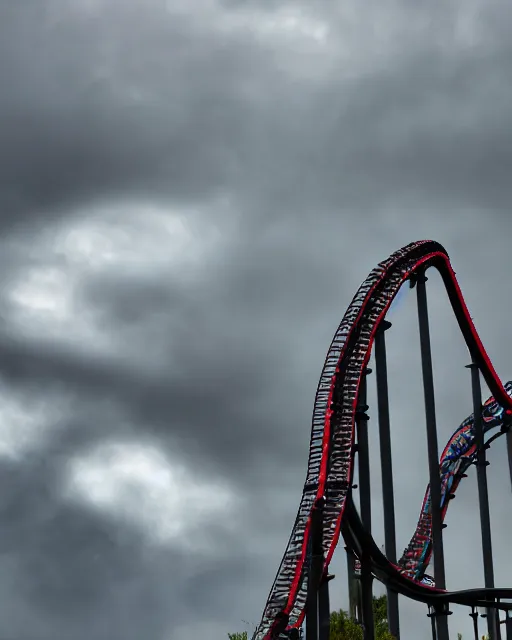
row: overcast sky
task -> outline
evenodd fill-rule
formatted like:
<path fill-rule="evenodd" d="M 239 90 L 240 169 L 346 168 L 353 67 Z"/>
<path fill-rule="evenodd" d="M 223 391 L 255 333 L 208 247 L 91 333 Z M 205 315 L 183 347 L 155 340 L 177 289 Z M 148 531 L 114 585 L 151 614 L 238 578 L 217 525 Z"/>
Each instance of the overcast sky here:
<path fill-rule="evenodd" d="M 228 631 L 252 629 L 258 621 L 293 522 L 305 477 L 311 415 L 316 385 L 330 340 L 357 287 L 376 263 L 409 241 L 430 237 L 446 245 L 480 334 L 503 380 L 512 379 L 509 290 L 512 184 L 512 9 L 508 0 L 392 0 L 283 2 L 248 0 L 0 0 L 0 640 L 226 640 Z M 389 314 L 394 325 L 388 334 L 398 547 L 401 552 L 413 532 L 428 476 L 414 296 L 406 290 Z M 429 286 L 440 446 L 471 411 L 468 357 L 437 275 L 432 273 Z M 449 588 L 483 585 L 475 477 L 472 472 L 449 509 L 445 537 Z M 497 586 L 512 586 L 509 534 L 512 523 L 512 498 L 502 440 L 491 451 L 489 473 Z M 401 600 L 402 640 L 430 638 L 426 607 Z M 348 607 L 343 545 L 333 560 L 332 607 Z M 372 465 L 374 537 L 383 544 L 379 467 Z M 454 608 L 450 629 L 470 634 L 468 612 Z M 371 447 L 375 457 L 378 443 L 374 408 Z"/>

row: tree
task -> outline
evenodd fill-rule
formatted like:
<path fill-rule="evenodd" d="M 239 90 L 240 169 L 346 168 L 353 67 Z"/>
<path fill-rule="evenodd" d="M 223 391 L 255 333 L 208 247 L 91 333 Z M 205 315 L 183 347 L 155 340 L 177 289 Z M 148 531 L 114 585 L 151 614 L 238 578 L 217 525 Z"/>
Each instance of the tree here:
<path fill-rule="evenodd" d="M 362 640 L 362 630 L 359 624 L 350 618 L 347 612 L 342 610 L 340 610 L 331 614 L 330 625 L 330 640 Z"/>
<path fill-rule="evenodd" d="M 346 611 L 340 610 L 331 614 L 330 636 L 330 640 L 363 640 L 363 631 L 361 627 L 358 623 L 351 619 Z M 373 604 L 375 635 L 376 640 L 395 640 L 388 630 L 387 613 L 387 598 L 385 594 L 377 598 L 374 595 Z"/>
<path fill-rule="evenodd" d="M 361 626 L 356 622 L 352 620 L 347 612 L 340 609 L 340 610 L 331 613 L 330 622 L 330 640 L 363 640 L 363 634 Z M 388 630 L 387 619 L 387 598 L 384 594 L 383 596 L 373 598 L 373 605 L 375 632 L 375 636 L 376 640 L 395 640 Z M 247 640 L 247 631 L 240 633 L 228 634 L 229 640 Z"/>
<path fill-rule="evenodd" d="M 358 623 L 351 619 L 348 613 L 341 609 L 331 613 L 330 620 L 330 640 L 363 640 L 363 633 L 362 628 Z M 379 597 L 373 597 L 373 605 L 375 636 L 376 640 L 395 640 L 388 629 L 387 612 L 387 598 L 385 594 Z M 240 633 L 228 634 L 229 640 L 248 640 L 246 631 Z M 458 640 L 463 640 L 461 633 L 457 634 Z M 489 640 L 488 636 L 481 639 L 483 640 Z"/>

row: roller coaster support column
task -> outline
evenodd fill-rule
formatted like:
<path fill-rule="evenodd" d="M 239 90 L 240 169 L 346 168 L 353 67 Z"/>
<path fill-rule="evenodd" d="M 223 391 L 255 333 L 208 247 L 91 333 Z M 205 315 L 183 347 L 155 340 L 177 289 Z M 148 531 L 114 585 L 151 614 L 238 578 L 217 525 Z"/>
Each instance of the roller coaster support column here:
<path fill-rule="evenodd" d="M 438 588 L 445 589 L 445 568 L 442 532 L 441 503 L 441 491 L 435 405 L 431 350 L 426 288 L 427 279 L 424 271 L 418 273 L 416 279 L 418 315 L 423 379 L 429 466 L 429 473 L 431 496 L 432 528 L 434 563 L 434 579 Z M 438 636 L 438 640 L 449 640 L 447 616 L 447 609 L 436 610 L 436 621 Z"/>
<path fill-rule="evenodd" d="M 469 614 L 473 621 L 474 640 L 480 640 L 479 635 L 478 624 L 478 620 L 479 614 L 476 608 L 472 606 L 472 610 L 471 614 Z"/>
<path fill-rule="evenodd" d="M 351 619 L 357 622 L 361 622 L 360 617 L 358 590 L 358 580 L 355 573 L 355 559 L 351 552 L 345 547 L 347 556 L 347 569 L 348 581 L 349 603 L 349 615 Z"/>
<path fill-rule="evenodd" d="M 512 486 L 512 429 L 509 425 L 509 427 L 508 431 L 506 435 L 507 448 L 508 456 L 509 468 L 509 472 L 511 483 L 511 488 Z"/>
<path fill-rule="evenodd" d="M 426 616 L 430 618 L 431 622 L 432 640 L 437 640 L 436 619 L 436 617 L 432 607 L 430 605 L 429 608 L 429 612 Z M 475 639 L 478 640 L 478 638 Z"/>
<path fill-rule="evenodd" d="M 506 613 L 505 625 L 506 631 L 506 640 L 512 640 L 512 618 L 510 615 L 510 611 L 507 610 Z"/>
<path fill-rule="evenodd" d="M 375 337 L 375 352 L 379 429 L 383 498 L 385 539 L 385 552 L 389 561 L 396 564 L 396 542 L 394 496 L 391 445 L 386 351 L 385 337 L 384 333 L 392 324 L 384 320 L 380 325 Z M 399 618 L 398 593 L 387 588 L 387 611 L 389 630 L 392 635 L 398 640 L 400 636 L 399 629 Z"/>
<path fill-rule="evenodd" d="M 372 371 L 367 368 L 361 380 L 360 384 L 356 417 L 358 445 L 359 480 L 361 521 L 367 532 L 371 534 L 371 494 L 368 437 L 368 424 L 369 417 L 366 413 L 368 409 L 367 400 L 367 382 L 366 378 Z M 374 640 L 373 598 L 372 589 L 373 578 L 369 559 L 364 555 L 360 559 L 361 563 L 362 619 L 364 640 Z"/>
<path fill-rule="evenodd" d="M 320 585 L 319 596 L 319 640 L 329 640 L 330 630 L 330 606 L 329 587 L 329 583 L 334 577 L 334 575 L 324 574 Z"/>
<path fill-rule="evenodd" d="M 316 502 L 312 510 L 311 521 L 311 561 L 309 574 L 306 615 L 306 640 L 328 640 L 329 622 L 329 602 L 327 578 L 325 578 L 325 584 L 321 585 L 324 562 L 324 557 L 322 541 L 323 533 L 323 512 L 325 499 L 321 497 Z M 328 618 L 327 623 L 324 616 Z"/>
<path fill-rule="evenodd" d="M 480 372 L 477 365 L 474 363 L 467 366 L 471 371 L 475 437 L 477 450 L 476 459 L 479 503 L 483 558 L 485 588 L 494 588 L 494 578 L 491 531 L 488 495 L 487 472 L 486 468 L 489 464 L 486 460 L 486 448 L 484 442 L 484 437 L 482 419 L 482 406 Z M 487 612 L 488 631 L 490 640 L 497 640 L 499 632 L 497 624 L 497 613 L 495 609 L 488 607 Z"/>

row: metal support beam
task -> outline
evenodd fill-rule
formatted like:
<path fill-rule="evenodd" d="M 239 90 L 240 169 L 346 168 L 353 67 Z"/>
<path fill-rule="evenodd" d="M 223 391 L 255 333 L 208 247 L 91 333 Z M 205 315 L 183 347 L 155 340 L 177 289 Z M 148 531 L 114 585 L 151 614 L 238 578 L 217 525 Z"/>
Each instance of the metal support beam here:
<path fill-rule="evenodd" d="M 371 371 L 367 369 L 362 377 L 360 385 L 356 418 L 358 446 L 359 481 L 361 521 L 367 531 L 371 534 L 371 494 L 368 437 L 368 422 L 369 418 L 366 412 L 368 408 L 367 403 L 367 382 L 366 377 Z M 364 640 L 374 640 L 373 598 L 372 587 L 373 578 L 369 559 L 363 554 L 361 561 L 362 618 Z"/>
<path fill-rule="evenodd" d="M 474 640 L 480 640 L 479 636 L 478 621 L 479 614 L 475 607 L 472 607 L 472 612 L 473 613 L 469 614 L 473 621 Z"/>
<path fill-rule="evenodd" d="M 319 640 L 319 587 L 323 571 L 324 557 L 322 544 L 323 530 L 323 516 L 324 498 L 319 498 L 312 509 L 311 520 L 311 559 L 308 580 L 308 588 L 306 608 L 306 640 Z"/>
<path fill-rule="evenodd" d="M 318 597 L 319 629 L 319 640 L 329 640 L 330 632 L 330 608 L 329 585 L 330 580 L 335 577 L 331 575 L 324 575 L 321 582 Z"/>
<path fill-rule="evenodd" d="M 445 589 L 445 567 L 441 520 L 441 486 L 440 481 L 435 402 L 429 324 L 426 287 L 427 279 L 424 272 L 417 273 L 416 285 L 422 368 L 424 392 L 430 484 L 432 524 L 432 540 L 434 559 L 434 579 L 438 588 Z M 438 636 L 438 640 L 449 640 L 448 624 L 446 615 L 437 615 L 436 620 Z M 436 613 L 441 614 L 441 610 Z"/>
<path fill-rule="evenodd" d="M 509 428 L 509 429 L 506 435 L 507 450 L 508 456 L 509 468 L 509 472 L 511 484 L 511 489 L 512 487 L 512 428 Z"/>
<path fill-rule="evenodd" d="M 479 504 L 484 572 L 485 588 L 494 588 L 494 577 L 491 530 L 489 504 L 488 499 L 487 466 L 482 419 L 482 400 L 481 393 L 480 372 L 477 365 L 474 363 L 467 366 L 471 371 L 475 438 L 477 450 L 476 459 Z M 497 620 L 497 611 L 493 608 L 487 608 L 488 633 L 491 640 L 497 640 L 498 635 Z"/>
<path fill-rule="evenodd" d="M 387 372 L 387 360 L 385 338 L 385 332 L 392 324 L 384 320 L 380 325 L 375 337 L 375 355 L 380 448 L 383 500 L 385 544 L 385 552 L 389 561 L 396 564 L 396 541 L 394 495 L 391 444 L 388 385 Z M 388 588 L 387 593 L 387 611 L 389 631 L 397 640 L 400 638 L 399 623 L 398 593 Z"/>
<path fill-rule="evenodd" d="M 432 640 L 437 640 L 436 619 L 435 614 L 433 608 L 429 606 L 429 613 L 426 615 L 430 618 L 431 622 L 431 626 Z"/>
<path fill-rule="evenodd" d="M 355 572 L 355 559 L 351 552 L 350 553 L 347 548 L 347 568 L 348 580 L 349 602 L 349 615 L 352 620 L 359 622 L 359 614 L 358 589 L 357 580 Z"/>
<path fill-rule="evenodd" d="M 510 611 L 506 611 L 506 620 L 505 624 L 506 630 L 506 640 L 512 640 L 512 618 L 510 615 Z"/>

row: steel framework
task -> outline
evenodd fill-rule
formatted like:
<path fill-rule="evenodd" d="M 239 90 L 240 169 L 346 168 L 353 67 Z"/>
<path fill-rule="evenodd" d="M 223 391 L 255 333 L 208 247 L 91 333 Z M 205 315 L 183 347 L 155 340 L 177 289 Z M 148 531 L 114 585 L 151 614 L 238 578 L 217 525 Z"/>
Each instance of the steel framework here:
<path fill-rule="evenodd" d="M 372 271 L 356 294 L 336 332 L 327 355 L 316 394 L 306 482 L 291 536 L 253 640 L 276 640 L 280 638 L 298 638 L 305 617 L 306 640 L 329 640 L 329 581 L 333 578 L 327 570 L 341 534 L 346 544 L 351 614 L 362 624 L 364 640 L 375 640 L 372 585 L 375 577 L 387 586 L 388 626 L 393 637 L 400 638 L 398 594 L 427 604 L 433 640 L 449 640 L 448 621 L 450 602 L 470 607 L 476 640 L 478 640 L 478 607 L 485 612 L 490 640 L 501 640 L 501 627 L 503 623 L 507 640 L 512 640 L 512 589 L 495 589 L 488 496 L 486 451 L 496 438 L 506 433 L 510 472 L 512 480 L 512 383 L 501 384 L 474 327 L 445 249 L 434 241 L 419 241 L 400 249 Z M 401 558 L 397 559 L 385 332 L 391 327 L 385 315 L 404 282 L 416 289 L 429 469 L 429 480 L 416 530 Z M 455 432 L 439 457 L 426 284 L 426 269 L 436 267 L 443 279 L 451 305 L 469 350 L 473 412 Z M 476 466 L 485 588 L 450 592 L 446 590 L 443 533 L 445 513 L 458 485 L 471 465 Z M 373 372 L 366 366 L 374 349 L 384 514 L 385 550 L 383 554 L 372 537 L 367 390 L 368 376 Z M 353 475 L 357 459 L 359 482 L 359 512 L 354 503 Z M 493 395 L 482 405 L 480 382 L 482 374 Z M 434 577 L 425 574 L 433 554 Z M 505 619 L 500 621 L 499 611 L 505 611 Z"/>

